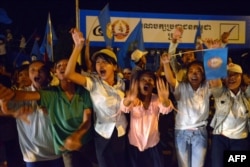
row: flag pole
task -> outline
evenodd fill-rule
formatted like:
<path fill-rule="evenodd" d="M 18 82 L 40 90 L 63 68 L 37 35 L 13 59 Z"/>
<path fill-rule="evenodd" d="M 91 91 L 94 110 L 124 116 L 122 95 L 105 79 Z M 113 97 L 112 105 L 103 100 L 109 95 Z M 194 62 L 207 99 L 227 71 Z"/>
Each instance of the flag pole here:
<path fill-rule="evenodd" d="M 89 38 L 91 34 L 91 32 L 94 26 L 98 19 L 98 15 L 92 24 L 90 28 L 90 31 L 88 33 L 87 38 L 89 41 Z M 103 12 L 103 10 L 105 7 L 100 11 Z M 108 3 L 104 6 L 106 6 L 110 3 Z"/>
<path fill-rule="evenodd" d="M 80 28 L 79 21 L 79 0 L 76 0 L 76 5 L 75 3 L 76 7 L 75 5 L 76 11 L 76 28 L 79 29 Z"/>
<path fill-rule="evenodd" d="M 76 19 L 76 27 L 79 31 L 80 27 L 80 25 L 79 21 L 80 23 L 79 14 L 79 0 L 77 0 L 75 1 L 75 5 Z M 77 61 L 79 64 L 80 66 L 82 64 L 81 59 L 81 55 L 82 54 L 78 55 L 78 57 Z"/>
<path fill-rule="evenodd" d="M 53 46 L 53 37 L 52 33 L 53 35 L 52 31 L 52 27 L 51 22 L 50 11 L 48 16 L 49 18 L 48 17 L 49 30 L 50 34 L 49 32 L 49 38 L 51 41 L 50 40 L 51 44 L 51 55 L 52 53 L 51 57 L 51 61 L 54 62 Z"/>

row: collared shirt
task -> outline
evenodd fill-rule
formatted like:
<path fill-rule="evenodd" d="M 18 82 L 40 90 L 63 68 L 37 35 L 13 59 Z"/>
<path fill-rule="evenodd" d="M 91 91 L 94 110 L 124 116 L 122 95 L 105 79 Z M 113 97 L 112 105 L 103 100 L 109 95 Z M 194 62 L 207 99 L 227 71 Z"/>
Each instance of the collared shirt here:
<path fill-rule="evenodd" d="M 209 113 L 209 98 L 211 94 L 208 83 L 205 84 L 200 86 L 197 90 L 193 90 L 190 84 L 185 82 L 183 82 L 179 83 L 177 80 L 175 88 L 174 95 L 177 101 L 177 106 L 178 112 L 176 113 L 175 122 L 175 129 L 186 130 L 184 129 L 196 128 L 200 126 L 203 126 L 207 124 L 207 120 Z"/>
<path fill-rule="evenodd" d="M 236 95 L 229 90 L 230 96 L 230 97 L 233 101 L 232 107 L 231 107 L 229 112 L 226 118 L 220 126 L 222 127 L 217 129 L 215 129 L 213 133 L 214 134 L 223 134 L 223 135 L 233 139 L 239 139 L 246 138 L 248 134 L 247 123 L 248 115 L 247 110 L 240 95 L 243 92 L 239 91 Z M 221 130 L 222 128 L 222 132 Z"/>
<path fill-rule="evenodd" d="M 67 97 L 65 93 L 60 86 L 54 86 L 47 90 L 40 90 L 40 105 L 46 108 L 48 112 L 51 121 L 53 137 L 54 145 L 56 153 L 59 154 L 63 152 L 61 149 L 64 144 L 66 138 L 76 131 L 80 126 L 83 122 L 84 113 L 85 109 L 92 109 L 92 104 L 89 93 L 87 90 L 80 86 L 75 87 L 75 92 L 73 97 L 70 101 Z M 81 138 L 82 145 L 85 145 L 92 137 L 91 133 L 92 129 L 90 128 Z"/>
<path fill-rule="evenodd" d="M 152 96 L 150 104 L 148 108 L 149 109 L 145 109 L 142 104 L 138 106 L 133 106 L 133 104 L 127 107 L 123 104 L 124 98 L 121 102 L 120 109 L 121 111 L 126 113 L 130 112 L 130 128 L 128 136 L 129 136 L 129 140 L 130 144 L 136 146 L 140 151 L 144 151 L 148 148 L 153 147 L 159 142 L 159 133 L 158 129 L 159 115 L 160 113 L 164 114 L 168 114 L 172 109 L 173 107 L 172 102 L 169 107 L 164 107 L 159 101 L 157 95 L 153 94 L 152 95 Z"/>
<path fill-rule="evenodd" d="M 124 92 L 125 86 L 124 81 L 120 78 L 118 76 L 116 85 L 112 86 L 111 86 L 106 82 L 100 78 L 96 75 L 91 75 L 88 77 L 86 77 L 87 82 L 86 87 L 86 89 L 90 91 L 90 95 L 92 100 L 94 113 L 95 113 L 95 131 L 103 137 L 109 139 L 111 136 L 115 127 L 116 127 L 118 132 L 118 136 L 122 136 L 125 135 L 127 125 L 127 121 L 125 116 L 122 112 L 122 114 L 118 114 L 119 109 L 121 100 L 124 96 Z"/>

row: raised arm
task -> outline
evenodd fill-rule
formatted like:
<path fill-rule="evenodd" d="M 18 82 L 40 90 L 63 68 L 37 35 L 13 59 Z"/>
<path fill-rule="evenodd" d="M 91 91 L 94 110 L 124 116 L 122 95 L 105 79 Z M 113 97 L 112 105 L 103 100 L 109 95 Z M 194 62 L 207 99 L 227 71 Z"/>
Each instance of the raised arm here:
<path fill-rule="evenodd" d="M 161 57 L 161 61 L 163 65 L 164 69 L 164 71 L 166 79 L 170 85 L 171 87 L 175 87 L 176 81 L 177 81 L 170 66 L 170 59 L 168 54 L 163 54 Z"/>
<path fill-rule="evenodd" d="M 90 43 L 89 39 L 86 39 L 85 44 L 85 55 L 84 59 L 87 67 L 87 72 L 92 72 L 92 63 L 90 59 Z"/>
<path fill-rule="evenodd" d="M 168 53 L 170 57 L 170 64 L 172 69 L 174 73 L 179 73 L 177 72 L 181 69 L 181 65 L 178 63 L 177 58 L 176 49 L 178 45 L 181 40 L 183 32 L 183 28 L 181 26 L 177 26 L 174 31 L 173 34 L 172 39 L 169 46 L 168 51 Z"/>
<path fill-rule="evenodd" d="M 71 31 L 73 40 L 75 45 L 69 60 L 65 71 L 65 77 L 75 83 L 81 85 L 86 86 L 86 77 L 83 75 L 77 72 L 76 71 L 76 65 L 78 56 L 80 56 L 81 52 L 82 49 L 84 44 L 84 40 L 85 40 L 82 33 L 78 30 L 76 29 L 72 29 Z"/>

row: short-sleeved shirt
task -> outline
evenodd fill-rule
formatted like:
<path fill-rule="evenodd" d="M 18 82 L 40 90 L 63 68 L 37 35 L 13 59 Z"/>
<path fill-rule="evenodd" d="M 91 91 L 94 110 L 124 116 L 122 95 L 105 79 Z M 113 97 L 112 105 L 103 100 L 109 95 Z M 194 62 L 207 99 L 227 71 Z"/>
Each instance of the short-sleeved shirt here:
<path fill-rule="evenodd" d="M 44 113 L 43 109 L 38 106 L 36 101 L 29 101 L 25 102 L 8 102 L 11 103 L 16 108 L 27 104 L 31 104 L 35 111 L 28 115 L 28 119 L 30 122 L 29 124 L 19 119 L 16 119 L 19 140 L 20 146 L 22 152 L 23 158 L 25 162 L 32 162 L 43 161 L 54 160 L 62 156 L 60 155 L 56 155 L 53 142 L 53 136 L 51 130 L 51 122 L 48 115 Z M 35 91 L 35 88 L 32 86 L 29 87 L 24 90 L 31 91 Z"/>
<path fill-rule="evenodd" d="M 176 82 L 175 91 L 174 90 L 174 95 L 177 101 L 177 106 L 178 112 L 176 113 L 175 122 L 175 129 L 185 130 L 186 129 L 192 128 L 196 128 L 200 126 L 207 125 L 207 120 L 209 113 L 209 99 L 211 94 L 211 90 L 209 88 L 209 84 L 207 83 L 200 86 L 197 90 L 193 90 L 190 84 L 185 82 Z"/>
<path fill-rule="evenodd" d="M 93 105 L 93 109 L 95 113 L 95 131 L 100 135 L 105 138 L 109 139 L 111 136 L 113 132 L 115 127 L 116 127 L 118 132 L 118 136 L 122 136 L 125 135 L 126 130 L 127 126 L 127 121 L 125 116 L 124 113 L 118 113 L 120 105 L 121 100 L 124 96 L 124 93 L 125 85 L 123 80 L 117 76 L 117 82 L 115 85 L 111 86 L 106 82 L 100 78 L 96 75 L 91 75 L 87 77 L 86 76 L 87 82 L 86 89 L 90 91 L 90 95 L 92 100 Z"/>
<path fill-rule="evenodd" d="M 60 153 L 60 150 L 64 143 L 65 139 L 69 136 L 79 128 L 83 121 L 83 115 L 84 109 L 92 108 L 92 105 L 89 93 L 87 90 L 82 87 L 78 86 L 73 97 L 71 101 L 69 101 L 64 92 L 59 85 L 51 88 L 48 90 L 41 90 L 40 93 L 41 97 L 39 102 L 41 106 L 46 108 L 49 114 L 50 119 L 52 126 L 53 139 L 56 153 Z M 82 143 L 83 145 L 89 141 L 92 138 L 91 129 L 82 137 Z"/>

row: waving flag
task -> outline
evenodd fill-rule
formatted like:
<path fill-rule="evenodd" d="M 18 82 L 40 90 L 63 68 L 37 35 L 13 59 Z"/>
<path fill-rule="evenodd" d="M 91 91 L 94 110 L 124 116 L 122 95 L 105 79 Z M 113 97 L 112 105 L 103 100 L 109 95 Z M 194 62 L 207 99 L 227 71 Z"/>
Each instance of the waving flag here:
<path fill-rule="evenodd" d="M 3 8 L 0 8 L 0 23 L 7 24 L 11 24 L 12 22 L 12 21 L 8 16 L 6 12 Z"/>
<path fill-rule="evenodd" d="M 201 42 L 202 35 L 202 31 L 200 23 L 200 20 L 198 23 L 197 30 L 195 36 L 194 43 L 195 47 L 193 48 L 200 50 L 204 48 L 202 47 L 201 49 L 200 46 L 198 45 L 200 47 L 197 47 L 197 44 L 200 44 Z M 202 61 L 203 61 L 203 52 L 196 52 L 196 59 Z"/>
<path fill-rule="evenodd" d="M 104 36 L 104 39 L 106 43 L 106 47 L 112 47 L 113 36 L 111 24 L 111 21 L 109 9 L 109 4 L 107 4 L 102 10 L 99 15 L 98 18 L 101 28 L 103 36 Z"/>
<path fill-rule="evenodd" d="M 38 40 L 35 40 L 30 54 L 32 56 L 30 57 L 35 56 L 36 58 L 36 60 L 42 60 L 43 62 L 44 59 L 40 51 L 39 47 Z"/>
<path fill-rule="evenodd" d="M 226 48 L 217 48 L 215 49 L 210 49 L 204 50 L 204 66 L 206 78 L 208 80 L 222 78 L 227 76 L 227 63 L 228 49 Z"/>
<path fill-rule="evenodd" d="M 57 37 L 53 28 L 51 21 L 50 15 L 49 13 L 48 18 L 47 24 L 46 26 L 44 38 L 42 43 L 40 47 L 40 52 L 44 55 L 44 59 L 46 62 L 49 58 L 50 61 L 54 61 L 53 52 L 53 47 L 57 40 Z"/>
<path fill-rule="evenodd" d="M 129 60 L 131 60 L 130 55 L 126 55 L 129 53 L 133 53 L 132 52 L 137 49 L 144 50 L 144 42 L 142 28 L 142 24 L 141 20 L 140 20 L 125 42 L 122 48 L 119 50 L 118 55 L 118 65 L 122 68 L 124 68 L 130 66 L 134 66 L 134 64 Z M 130 65 L 131 63 L 133 64 L 131 65 Z"/>
<path fill-rule="evenodd" d="M 197 43 L 199 39 L 200 37 L 201 39 L 202 33 L 202 28 L 201 30 L 200 20 L 198 23 L 197 30 L 195 36 L 195 37 L 194 41 L 195 39 L 194 43 Z"/>

